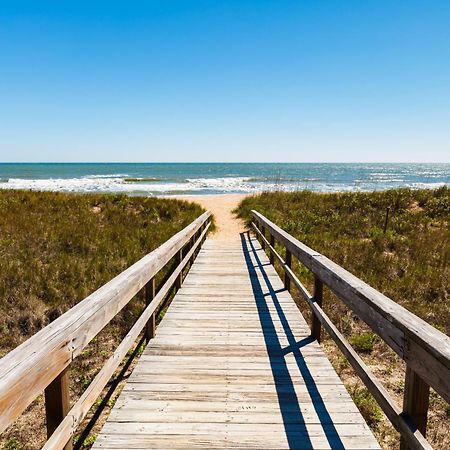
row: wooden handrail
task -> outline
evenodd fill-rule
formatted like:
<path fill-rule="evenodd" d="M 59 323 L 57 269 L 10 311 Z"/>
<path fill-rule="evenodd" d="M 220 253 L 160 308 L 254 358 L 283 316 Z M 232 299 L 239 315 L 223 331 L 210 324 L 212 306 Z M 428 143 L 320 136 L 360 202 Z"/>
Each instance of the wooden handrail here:
<path fill-rule="evenodd" d="M 57 445 L 46 448 L 64 448 L 63 442 L 66 437 L 71 435 L 94 401 L 111 375 L 159 305 L 175 283 L 179 284 L 183 270 L 192 258 L 204 239 L 210 224 L 211 213 L 207 211 L 202 215 L 159 247 L 128 268 L 8 354 L 0 360 L 0 432 L 7 428 L 41 392 L 60 378 L 73 359 L 81 353 L 86 346 L 137 293 L 148 284 L 163 267 L 186 246 L 191 247 L 163 286 L 148 304 L 145 310 L 109 360 L 71 411 L 78 406 L 67 421 L 61 416 L 64 439 L 59 439 Z M 67 406 L 64 415 L 68 413 Z"/>
<path fill-rule="evenodd" d="M 79 399 L 70 410 L 42 449 L 45 450 L 53 450 L 63 448 L 69 438 L 73 435 L 92 405 L 101 393 L 107 382 L 111 377 L 125 356 L 131 346 L 136 340 L 141 332 L 166 296 L 172 288 L 181 275 L 184 268 L 195 251 L 201 243 L 201 239 L 205 236 L 209 227 L 209 223 L 195 244 L 189 251 L 152 300 L 135 323 L 116 350 L 103 367 Z"/>
<path fill-rule="evenodd" d="M 446 401 L 450 403 L 450 338 L 373 288 L 321 254 L 313 250 L 290 235 L 261 214 L 253 210 L 253 227 L 269 251 L 281 264 L 287 278 L 292 281 L 308 303 L 313 313 L 313 335 L 317 338 L 320 334 L 317 321 L 325 328 L 361 378 L 402 437 L 402 448 L 432 449 L 425 439 L 426 421 L 426 412 L 428 405 L 429 386 L 433 387 Z M 274 239 L 286 248 L 286 255 L 295 257 L 314 274 L 316 289 L 315 296 L 321 295 L 321 284 L 328 286 L 353 312 L 367 324 L 406 362 L 407 366 L 403 412 L 398 408 L 387 392 L 376 379 L 321 308 L 321 299 L 311 296 L 292 270 L 290 260 L 286 262 L 274 248 Z M 266 230 L 270 235 L 270 241 L 265 236 Z"/>

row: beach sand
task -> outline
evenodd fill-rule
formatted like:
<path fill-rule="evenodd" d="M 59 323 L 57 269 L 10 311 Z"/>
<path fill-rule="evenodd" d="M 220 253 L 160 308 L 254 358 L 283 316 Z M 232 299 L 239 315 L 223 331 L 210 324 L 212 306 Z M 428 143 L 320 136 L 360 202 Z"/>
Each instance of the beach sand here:
<path fill-rule="evenodd" d="M 240 201 L 252 194 L 218 194 L 216 195 L 189 195 L 177 196 L 176 198 L 198 203 L 204 208 L 211 211 L 214 216 L 217 229 L 214 233 L 210 235 L 210 238 L 220 240 L 228 240 L 234 237 L 238 237 L 240 233 L 244 231 L 245 227 L 244 223 L 231 212 L 239 205 Z"/>

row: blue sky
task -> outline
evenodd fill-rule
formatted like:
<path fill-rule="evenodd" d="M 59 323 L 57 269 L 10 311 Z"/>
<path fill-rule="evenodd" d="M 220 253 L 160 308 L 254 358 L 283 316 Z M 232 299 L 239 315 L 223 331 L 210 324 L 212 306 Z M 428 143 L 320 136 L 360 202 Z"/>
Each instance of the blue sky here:
<path fill-rule="evenodd" d="M 450 162 L 450 1 L 357 0 L 237 1 L 196 0 L 132 1 L 0 1 L 0 161 L 368 161 Z"/>

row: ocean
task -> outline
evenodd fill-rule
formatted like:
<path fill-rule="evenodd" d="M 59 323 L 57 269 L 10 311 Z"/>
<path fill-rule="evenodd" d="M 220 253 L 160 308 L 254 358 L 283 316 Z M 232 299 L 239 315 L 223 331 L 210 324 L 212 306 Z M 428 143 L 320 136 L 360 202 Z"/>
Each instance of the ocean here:
<path fill-rule="evenodd" d="M 277 190 L 294 191 L 307 189 L 320 192 L 371 191 L 402 187 L 415 188 L 434 188 L 445 185 L 450 185 L 450 164 L 375 163 L 0 163 L 0 189 L 25 189 L 49 191 L 126 193 L 136 195 L 170 195 L 191 194 L 196 195 L 230 193 L 254 193 Z"/>

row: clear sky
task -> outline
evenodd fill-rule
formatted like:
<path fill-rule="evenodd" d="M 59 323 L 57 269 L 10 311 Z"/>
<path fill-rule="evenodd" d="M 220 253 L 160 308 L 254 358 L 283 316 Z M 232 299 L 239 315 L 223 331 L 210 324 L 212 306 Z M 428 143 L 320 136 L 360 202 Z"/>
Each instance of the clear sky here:
<path fill-rule="evenodd" d="M 0 0 L 0 161 L 387 161 L 450 162 L 450 1 L 385 0 L 235 0 L 90 1 Z"/>

